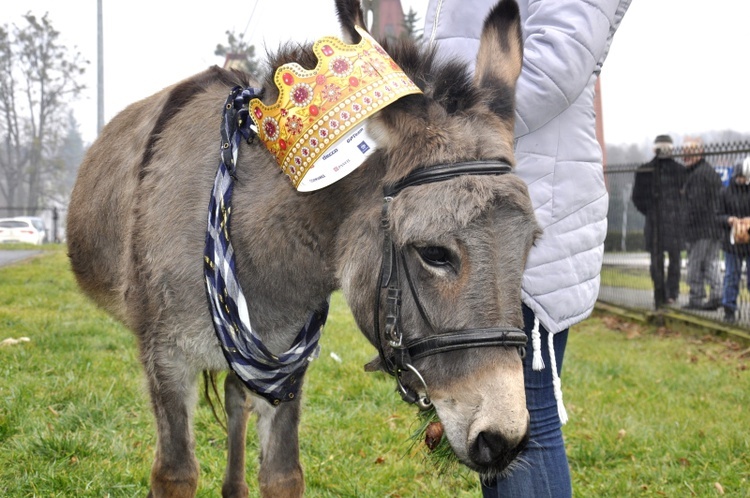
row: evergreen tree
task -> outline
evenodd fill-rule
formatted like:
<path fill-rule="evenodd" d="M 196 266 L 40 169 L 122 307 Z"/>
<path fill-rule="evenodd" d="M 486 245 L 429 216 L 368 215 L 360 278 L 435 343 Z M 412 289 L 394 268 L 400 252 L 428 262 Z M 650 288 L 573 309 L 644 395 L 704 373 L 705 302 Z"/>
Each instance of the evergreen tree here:
<path fill-rule="evenodd" d="M 76 179 L 78 168 L 83 160 L 86 150 L 82 136 L 80 132 L 79 125 L 72 112 L 69 112 L 67 122 L 66 133 L 62 138 L 56 157 L 57 158 L 53 172 L 50 176 L 51 182 L 48 189 L 47 201 L 51 204 L 67 205 Z"/>
<path fill-rule="evenodd" d="M 255 55 L 255 47 L 244 41 L 244 34 L 236 35 L 234 31 L 226 31 L 227 39 L 227 45 L 217 44 L 214 54 L 225 58 L 231 60 L 231 67 L 237 69 L 253 74 L 257 74 L 258 68 L 258 62 Z"/>
<path fill-rule="evenodd" d="M 404 16 L 404 35 L 412 38 L 418 41 L 422 39 L 422 30 L 418 26 L 419 19 L 418 19 L 416 11 L 410 6 L 409 12 Z"/>

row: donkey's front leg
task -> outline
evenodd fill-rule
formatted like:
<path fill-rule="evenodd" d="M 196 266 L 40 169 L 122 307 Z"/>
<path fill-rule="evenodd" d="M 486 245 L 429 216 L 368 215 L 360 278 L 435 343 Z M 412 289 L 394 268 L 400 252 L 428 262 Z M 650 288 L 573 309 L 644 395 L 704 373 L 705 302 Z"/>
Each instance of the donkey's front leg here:
<path fill-rule="evenodd" d="M 302 468 L 299 459 L 299 452 L 298 429 L 300 417 L 300 395 L 296 400 L 282 403 L 276 407 L 259 398 L 253 399 L 253 411 L 258 415 L 257 430 L 261 448 L 259 475 L 260 489 L 262 498 L 291 498 L 302 497 L 304 493 L 304 480 Z"/>
<path fill-rule="evenodd" d="M 194 454 L 195 442 L 192 430 L 193 414 L 197 398 L 197 372 L 187 366 L 187 362 L 172 351 L 151 352 L 142 352 L 142 360 L 147 373 L 151 400 L 157 427 L 157 450 L 151 473 L 151 488 L 148 498 L 191 498 L 195 496 L 198 484 L 199 466 Z"/>
<path fill-rule="evenodd" d="M 247 424 L 252 405 L 250 394 L 237 375 L 233 372 L 228 372 L 224 385 L 225 397 L 225 407 L 227 414 L 228 444 L 227 465 L 222 488 L 222 497 L 227 498 L 247 498 L 249 493 L 245 477 L 245 455 Z"/>

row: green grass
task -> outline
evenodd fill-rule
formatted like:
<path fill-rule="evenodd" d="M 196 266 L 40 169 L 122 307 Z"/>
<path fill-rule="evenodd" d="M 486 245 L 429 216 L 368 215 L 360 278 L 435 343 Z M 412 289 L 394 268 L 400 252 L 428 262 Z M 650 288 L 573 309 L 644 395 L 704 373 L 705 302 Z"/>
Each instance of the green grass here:
<path fill-rule="evenodd" d="M 750 496 L 750 373 L 747 369 L 750 349 L 728 341 L 719 341 L 711 337 L 698 338 L 673 331 L 646 329 L 606 317 L 588 320 L 574 330 L 566 353 L 563 379 L 566 404 L 571 420 L 565 430 L 567 449 L 578 496 L 719 496 L 717 482 L 728 496 Z"/>
<path fill-rule="evenodd" d="M 619 287 L 638 290 L 653 290 L 653 283 L 650 276 L 648 267 L 637 268 L 625 267 L 610 266 L 602 268 L 601 274 L 601 285 L 611 287 Z M 680 281 L 679 292 L 682 294 L 689 294 L 689 288 L 684 278 Z M 746 295 L 746 290 L 743 291 Z M 741 295 L 743 290 L 741 288 Z"/>
<path fill-rule="evenodd" d="M 601 285 L 613 287 L 623 287 L 640 290 L 651 290 L 653 285 L 648 272 L 648 268 L 642 269 L 640 268 L 604 267 L 601 273 Z"/>
<path fill-rule="evenodd" d="M 156 437 L 133 334 L 93 306 L 77 290 L 61 246 L 51 246 L 38 258 L 0 269 L 0 338 L 27 336 L 31 342 L 0 348 L 0 497 L 116 497 L 145 496 Z M 746 369 L 749 356 L 733 344 L 638 329 L 605 317 L 596 317 L 575 328 L 570 336 L 563 378 L 566 405 L 571 418 L 565 430 L 576 496 L 718 496 L 718 482 L 727 496 L 749 496 L 750 482 L 750 375 Z M 412 449 L 409 437 L 420 424 L 415 409 L 404 404 L 394 391 L 395 383 L 383 374 L 364 374 L 363 365 L 376 353 L 357 330 L 340 294 L 335 294 L 319 360 L 312 362 L 307 379 L 301 428 L 301 453 L 309 497 L 479 497 L 476 475 L 464 469 L 439 476 L 421 448 Z M 200 497 L 219 497 L 225 457 L 225 436 L 206 403 L 201 401 L 196 414 L 197 457 L 201 463 Z M 248 440 L 248 479 L 252 495 L 257 495 L 257 444 L 252 430 Z M 330 357 L 333 351 L 342 359 L 341 364 Z"/>

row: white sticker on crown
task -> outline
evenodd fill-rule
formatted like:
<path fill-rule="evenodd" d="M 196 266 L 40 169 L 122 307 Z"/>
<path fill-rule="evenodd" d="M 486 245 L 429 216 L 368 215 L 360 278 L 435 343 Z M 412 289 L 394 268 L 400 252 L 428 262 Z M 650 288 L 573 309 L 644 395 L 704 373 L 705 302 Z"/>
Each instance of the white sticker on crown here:
<path fill-rule="evenodd" d="M 320 157 L 306 173 L 296 189 L 301 192 L 308 192 L 324 188 L 339 180 L 353 171 L 362 164 L 365 160 L 375 149 L 376 143 L 367 133 L 364 122 L 362 122 L 328 148 L 326 152 Z"/>

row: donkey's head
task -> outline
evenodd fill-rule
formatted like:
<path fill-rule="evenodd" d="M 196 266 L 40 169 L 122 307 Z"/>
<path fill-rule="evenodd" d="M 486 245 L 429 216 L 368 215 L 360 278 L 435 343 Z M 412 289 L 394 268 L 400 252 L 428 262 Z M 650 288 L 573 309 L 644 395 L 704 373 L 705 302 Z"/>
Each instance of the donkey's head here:
<path fill-rule="evenodd" d="M 521 69 L 522 47 L 518 7 L 512 0 L 502 0 L 485 20 L 474 76 L 464 64 L 438 60 L 435 54 L 407 41 L 382 45 L 424 93 L 406 96 L 369 119 L 368 130 L 378 143 L 378 151 L 345 182 L 353 183 L 365 178 L 379 178 L 377 200 L 356 212 L 342 228 L 339 277 L 358 324 L 380 351 L 379 365 L 397 376 L 402 394 L 432 400 L 452 448 L 463 463 L 484 474 L 501 473 L 524 446 L 529 434 L 521 357 L 516 346 L 522 334 L 521 281 L 527 255 L 538 231 L 525 183 L 512 174 L 500 174 L 513 163 L 514 97 L 515 83 Z M 354 25 L 364 26 L 357 0 L 337 0 L 338 14 L 349 42 L 359 41 Z M 405 352 L 403 344 L 417 345 Z M 427 181 L 418 181 L 421 174 L 429 177 Z"/>

